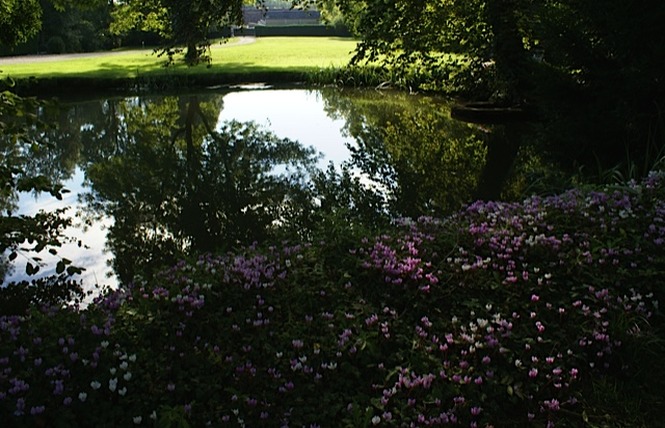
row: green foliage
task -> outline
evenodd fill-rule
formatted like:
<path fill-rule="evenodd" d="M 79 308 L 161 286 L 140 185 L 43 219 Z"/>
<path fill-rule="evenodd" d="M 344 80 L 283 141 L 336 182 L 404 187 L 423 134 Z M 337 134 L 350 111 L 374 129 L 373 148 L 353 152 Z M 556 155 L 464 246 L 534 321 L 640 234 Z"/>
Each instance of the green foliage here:
<path fill-rule="evenodd" d="M 46 108 L 46 104 L 35 99 L 23 98 L 8 91 L 0 93 L 0 110 L 3 116 L 0 120 L 2 156 L 0 156 L 0 179 L 2 183 L 0 198 L 3 213 L 0 217 L 0 252 L 6 253 L 2 264 L 3 278 L 6 273 L 7 262 L 15 260 L 19 255 L 26 260 L 25 274 L 32 275 L 38 273 L 42 264 L 42 258 L 38 254 L 46 250 L 55 256 L 64 239 L 63 234 L 65 228 L 71 224 L 71 219 L 64 216 L 66 209 L 61 209 L 50 212 L 39 212 L 33 215 L 16 215 L 18 196 L 20 192 L 49 193 L 56 199 L 62 199 L 62 195 L 68 192 L 46 169 L 42 169 L 39 161 L 48 156 L 47 144 L 34 137 L 34 134 L 42 134 L 49 127 L 39 120 L 36 113 L 38 108 Z M 80 269 L 72 266 L 66 259 L 61 259 L 58 268 L 58 275 L 66 270 L 69 274 L 80 273 Z"/>
<path fill-rule="evenodd" d="M 38 0 L 3 0 L 0 3 L 0 29 L 0 45 L 13 46 L 26 41 L 36 34 L 39 30 L 41 25 L 41 15 L 42 11 Z"/>
<path fill-rule="evenodd" d="M 59 275 L 50 277 L 35 279 L 29 282 L 25 281 L 4 285 L 0 289 L 0 312 L 6 316 L 15 315 L 20 316 L 28 312 L 31 308 L 48 307 L 57 307 L 71 303 L 78 304 L 83 303 L 85 295 L 80 283 L 73 281 L 69 275 Z"/>
<path fill-rule="evenodd" d="M 51 53 L 78 52 L 84 52 L 97 51 L 111 48 L 113 44 L 108 29 L 110 18 L 111 6 L 106 2 L 88 3 L 84 5 L 78 4 L 56 4 L 47 0 L 42 0 L 43 16 L 43 23 L 40 37 L 42 46 L 40 48 Z M 51 46 L 51 41 L 53 37 L 61 39 L 63 47 L 57 46 Z"/>
<path fill-rule="evenodd" d="M 165 41 L 165 45 L 161 48 L 161 54 L 167 55 L 171 63 L 175 54 L 185 51 L 185 60 L 190 66 L 203 61 L 211 61 L 208 53 L 210 46 L 208 35 L 210 31 L 227 25 L 242 24 L 242 10 L 243 0 L 199 0 L 193 1 L 171 0 L 152 0 L 147 2 L 143 1 L 130 1 L 124 2 L 116 7 L 113 12 L 113 22 L 110 28 L 113 33 L 122 34 L 134 28 L 144 31 L 154 31 L 160 34 Z"/>
<path fill-rule="evenodd" d="M 61 37 L 57 36 L 52 36 L 54 37 L 49 38 L 47 42 L 47 52 L 51 54 L 60 54 L 65 52 L 66 48 L 65 43 Z"/>
<path fill-rule="evenodd" d="M 665 19 L 664 10 L 656 0 L 634 7 L 624 1 L 565 1 L 537 2 L 529 0 L 405 1 L 386 2 L 382 0 L 349 1 L 315 2 L 325 9 L 338 10 L 346 17 L 353 17 L 354 27 L 362 39 L 355 54 L 356 64 L 380 65 L 391 70 L 387 74 L 394 85 L 402 88 L 443 90 L 476 99 L 488 99 L 501 105 L 538 106 L 546 128 L 541 148 L 555 156 L 558 163 L 573 172 L 581 167 L 607 169 L 621 163 L 638 165 L 643 176 L 658 159 L 665 145 L 662 98 L 665 89 L 659 76 L 663 67 L 663 34 L 660 23 Z"/>

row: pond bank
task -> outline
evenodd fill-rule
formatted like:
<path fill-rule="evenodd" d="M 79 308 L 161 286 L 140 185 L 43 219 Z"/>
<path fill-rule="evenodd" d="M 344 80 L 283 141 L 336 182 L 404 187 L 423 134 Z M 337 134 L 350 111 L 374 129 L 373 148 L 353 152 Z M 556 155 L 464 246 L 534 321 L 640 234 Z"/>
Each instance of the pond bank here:
<path fill-rule="evenodd" d="M 273 72 L 201 74 L 181 74 L 119 78 L 54 77 L 44 78 L 31 78 L 12 81 L 13 87 L 5 87 L 22 96 L 33 96 L 48 97 L 65 95 L 70 96 L 82 95 L 89 96 L 93 93 L 102 95 L 125 94 L 143 94 L 172 91 L 228 87 L 241 84 L 265 84 L 281 86 L 298 86 L 309 80 L 307 73 L 286 71 L 271 71 Z"/>

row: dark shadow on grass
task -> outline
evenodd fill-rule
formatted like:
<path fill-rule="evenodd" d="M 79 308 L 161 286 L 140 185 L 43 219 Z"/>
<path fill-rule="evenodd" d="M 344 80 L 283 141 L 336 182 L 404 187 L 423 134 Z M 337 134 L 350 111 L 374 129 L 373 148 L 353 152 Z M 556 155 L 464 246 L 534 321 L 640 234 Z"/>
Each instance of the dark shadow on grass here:
<path fill-rule="evenodd" d="M 119 66 L 107 62 L 100 68 L 92 72 L 75 75 L 64 73 L 53 73 L 49 77 L 39 78 L 32 77 L 16 79 L 13 90 L 22 95 L 30 95 L 44 97 L 66 95 L 70 95 L 74 92 L 91 94 L 89 92 L 118 93 L 143 93 L 149 91 L 190 89 L 214 86 L 219 86 L 250 82 L 261 82 L 271 84 L 298 83 L 305 80 L 308 73 L 318 69 L 314 67 L 296 69 L 285 67 L 275 67 L 257 66 L 251 63 L 235 63 L 213 64 L 210 68 L 203 65 L 194 67 L 176 66 L 156 66 L 146 70 L 144 66 L 132 72 L 131 67 Z"/>

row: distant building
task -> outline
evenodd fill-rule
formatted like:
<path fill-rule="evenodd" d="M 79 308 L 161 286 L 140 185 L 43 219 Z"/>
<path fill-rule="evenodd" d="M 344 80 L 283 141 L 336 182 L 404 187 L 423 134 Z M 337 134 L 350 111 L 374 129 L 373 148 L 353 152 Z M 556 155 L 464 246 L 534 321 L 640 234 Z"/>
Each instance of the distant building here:
<path fill-rule="evenodd" d="M 258 9 L 254 7 L 244 7 L 243 10 L 244 25 L 250 27 L 254 27 L 258 25 L 277 25 L 281 26 L 286 25 L 311 25 L 320 23 L 320 12 L 315 10 L 272 9 L 264 10 Z"/>

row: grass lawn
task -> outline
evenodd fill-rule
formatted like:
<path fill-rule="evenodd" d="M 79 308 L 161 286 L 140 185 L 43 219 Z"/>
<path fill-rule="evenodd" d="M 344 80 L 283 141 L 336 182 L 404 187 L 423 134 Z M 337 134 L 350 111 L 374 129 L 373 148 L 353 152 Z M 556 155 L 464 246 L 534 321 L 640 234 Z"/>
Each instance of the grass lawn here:
<path fill-rule="evenodd" d="M 341 66 L 347 63 L 357 42 L 352 39 L 329 37 L 272 37 L 268 38 L 257 38 L 253 43 L 240 43 L 236 38 L 225 44 L 215 43 L 212 47 L 212 66 L 208 68 L 204 66 L 189 67 L 180 62 L 170 67 L 164 67 L 166 57 L 159 57 L 150 49 L 104 54 L 97 56 L 13 64 L 0 64 L 4 76 L 19 79 L 34 77 L 40 79 L 64 78 L 109 79 L 194 75 L 225 75 L 273 73 L 305 73 L 332 66 Z"/>

